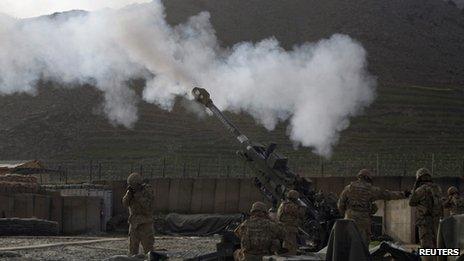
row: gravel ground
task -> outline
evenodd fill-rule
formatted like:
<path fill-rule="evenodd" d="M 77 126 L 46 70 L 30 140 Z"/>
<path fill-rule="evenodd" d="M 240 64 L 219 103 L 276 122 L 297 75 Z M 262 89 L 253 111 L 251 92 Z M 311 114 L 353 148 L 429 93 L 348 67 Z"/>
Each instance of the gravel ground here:
<path fill-rule="evenodd" d="M 58 246 L 36 249 L 19 250 L 6 253 L 0 251 L 0 260 L 68 260 L 102 260 L 111 256 L 127 254 L 128 239 L 123 238 L 123 240 L 108 242 L 103 242 L 81 245 Z M 215 251 L 215 246 L 219 239 L 215 237 L 178 237 L 164 236 L 155 238 L 155 250 L 160 251 L 165 251 L 171 260 L 181 260 L 185 258 L 189 258 Z M 98 239 L 102 239 L 105 237 L 40 237 L 34 238 L 30 237 L 26 238 L 22 237 L 0 237 L 0 248 L 15 246 L 23 246 L 76 241 Z M 21 257 L 14 258 L 14 255 L 20 255 Z"/>

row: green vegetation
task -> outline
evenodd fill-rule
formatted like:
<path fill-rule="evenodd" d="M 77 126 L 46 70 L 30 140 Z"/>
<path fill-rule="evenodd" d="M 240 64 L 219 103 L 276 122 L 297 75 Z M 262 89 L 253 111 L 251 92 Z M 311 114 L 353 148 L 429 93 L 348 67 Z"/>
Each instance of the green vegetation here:
<path fill-rule="evenodd" d="M 245 115 L 227 114 L 244 133 L 257 142 L 277 142 L 281 151 L 290 158 L 290 162 L 294 170 L 305 175 L 354 175 L 360 168 L 368 167 L 378 171 L 380 175 L 412 175 L 416 169 L 424 165 L 433 169 L 437 175 L 455 176 L 463 173 L 463 161 L 464 121 L 461 116 L 464 111 L 463 91 L 459 88 L 448 87 L 444 88 L 424 86 L 403 86 L 383 85 L 378 88 L 378 98 L 362 115 L 351 120 L 350 127 L 341 133 L 341 137 L 330 159 L 323 159 L 311 153 L 310 149 L 304 148 L 294 149 L 293 145 L 285 135 L 286 129 L 285 124 L 280 124 L 275 131 L 269 132 L 254 123 L 252 119 Z M 185 111 L 180 105 L 170 113 L 160 110 L 149 104 L 142 104 L 139 124 L 133 130 L 117 129 L 102 121 L 97 130 L 89 130 L 89 143 L 83 149 L 64 156 L 77 159 L 95 159 L 138 163 L 143 162 L 154 162 L 158 164 L 165 157 L 171 164 L 193 166 L 200 164 L 213 172 L 228 166 L 239 173 L 241 168 L 235 153 L 239 146 L 214 118 L 199 119 L 196 115 Z M 193 170 L 197 167 L 186 167 Z"/>

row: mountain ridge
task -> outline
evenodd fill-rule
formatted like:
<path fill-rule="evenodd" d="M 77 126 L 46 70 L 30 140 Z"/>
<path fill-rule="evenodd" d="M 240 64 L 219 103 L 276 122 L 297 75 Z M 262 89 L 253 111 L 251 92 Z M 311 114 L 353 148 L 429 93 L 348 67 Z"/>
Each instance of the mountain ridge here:
<path fill-rule="evenodd" d="M 463 155 L 464 121 L 461 116 L 464 111 L 464 71 L 462 67 L 464 56 L 464 18 L 456 8 L 444 2 L 435 0 L 381 1 L 294 0 L 290 6 L 287 1 L 203 0 L 166 0 L 167 21 L 172 25 L 182 23 L 189 17 L 203 11 L 210 11 L 211 21 L 222 46 L 229 47 L 241 41 L 257 41 L 274 36 L 287 49 L 304 42 L 313 42 L 336 33 L 345 33 L 362 43 L 368 53 L 369 70 L 379 79 L 378 97 L 372 106 L 366 110 L 364 115 L 353 119 L 350 127 L 341 134 L 341 139 L 335 150 L 334 159 L 355 159 L 364 153 L 389 153 L 395 155 L 445 151 L 455 155 Z M 238 146 L 215 119 L 209 118 L 199 120 L 179 103 L 172 112 L 163 111 L 154 105 L 141 102 L 140 107 L 140 120 L 132 130 L 111 125 L 100 111 L 101 93 L 88 86 L 72 88 L 57 88 L 55 83 L 41 83 L 36 97 L 20 94 L 0 97 L 3 106 L 0 112 L 0 154 L 3 159 L 31 158 L 65 160 L 93 159 L 120 160 L 138 160 L 169 157 L 204 159 L 221 157 L 232 158 Z M 249 116 L 228 114 L 244 132 L 256 141 L 277 141 L 282 150 L 292 158 L 304 160 L 314 156 L 307 147 L 296 150 L 286 136 L 286 124 L 280 124 L 275 131 L 268 132 L 253 122 Z M 133 88 L 143 89 L 143 82 L 137 82 Z"/>

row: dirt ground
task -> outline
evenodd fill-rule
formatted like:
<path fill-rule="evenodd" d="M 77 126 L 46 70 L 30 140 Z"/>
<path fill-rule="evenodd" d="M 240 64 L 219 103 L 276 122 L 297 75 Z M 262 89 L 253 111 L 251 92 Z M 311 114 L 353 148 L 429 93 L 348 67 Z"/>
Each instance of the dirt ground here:
<path fill-rule="evenodd" d="M 127 254 L 128 239 L 122 236 L 116 237 L 87 237 L 74 237 L 0 237 L 0 260 L 84 260 L 103 260 L 112 256 Z M 163 252 L 167 254 L 171 260 L 182 260 L 186 258 L 190 258 L 215 251 L 216 244 L 220 239 L 216 237 L 183 237 L 161 236 L 155 238 L 155 250 Z M 1 250 L 6 248 L 15 247 L 32 246 L 36 247 L 40 245 L 94 240 L 100 239 L 110 239 L 115 241 L 99 242 L 93 242 L 89 244 L 77 244 L 54 246 L 46 246 L 38 248 L 25 249 Z"/>

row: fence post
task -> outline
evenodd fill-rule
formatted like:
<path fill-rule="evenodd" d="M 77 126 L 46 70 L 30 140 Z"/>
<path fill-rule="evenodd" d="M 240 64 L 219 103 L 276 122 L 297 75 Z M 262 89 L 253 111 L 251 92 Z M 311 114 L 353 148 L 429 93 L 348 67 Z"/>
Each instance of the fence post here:
<path fill-rule="evenodd" d="M 65 171 L 65 184 L 68 184 L 68 168 L 66 168 Z"/>
<path fill-rule="evenodd" d="M 464 175 L 464 156 L 462 159 L 462 166 L 461 171 L 462 169 L 461 174 L 463 177 Z"/>
<path fill-rule="evenodd" d="M 150 179 L 153 179 L 153 164 L 150 164 Z"/>
<path fill-rule="evenodd" d="M 163 160 L 162 171 L 162 176 L 164 179 L 165 175 L 165 171 L 166 163 L 166 159 L 164 156 Z"/>
<path fill-rule="evenodd" d="M 197 178 L 198 177 L 200 177 L 201 167 L 201 160 L 198 161 Z"/>
<path fill-rule="evenodd" d="M 143 175 L 143 163 L 141 163 L 139 169 L 140 175 L 144 176 Z"/>
<path fill-rule="evenodd" d="M 186 176 L 186 163 L 184 160 L 182 173 L 185 178 Z"/>
<path fill-rule="evenodd" d="M 406 176 L 407 174 L 407 168 L 406 161 L 404 155 L 403 156 L 403 176 Z"/>
<path fill-rule="evenodd" d="M 98 169 L 98 178 L 100 182 L 102 179 L 102 175 L 101 177 L 102 173 L 102 166 L 101 162 L 99 162 Z"/>
<path fill-rule="evenodd" d="M 92 181 L 92 177 L 93 165 L 92 160 L 90 160 L 89 165 L 89 183 L 93 182 Z"/>
<path fill-rule="evenodd" d="M 377 152 L 376 157 L 376 172 L 377 176 L 380 176 L 379 160 L 379 155 Z"/>
<path fill-rule="evenodd" d="M 217 159 L 217 162 L 216 177 L 220 175 L 222 175 L 221 162 L 221 156 L 220 153 Z"/>
<path fill-rule="evenodd" d="M 59 176 L 59 182 L 61 185 L 62 181 L 62 176 L 61 165 L 58 166 Z"/>
<path fill-rule="evenodd" d="M 431 166 L 432 177 L 434 173 L 434 171 L 435 165 L 434 167 L 435 163 L 435 157 L 433 152 L 432 154 L 432 163 L 431 161 L 432 167 Z"/>

